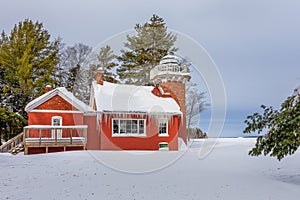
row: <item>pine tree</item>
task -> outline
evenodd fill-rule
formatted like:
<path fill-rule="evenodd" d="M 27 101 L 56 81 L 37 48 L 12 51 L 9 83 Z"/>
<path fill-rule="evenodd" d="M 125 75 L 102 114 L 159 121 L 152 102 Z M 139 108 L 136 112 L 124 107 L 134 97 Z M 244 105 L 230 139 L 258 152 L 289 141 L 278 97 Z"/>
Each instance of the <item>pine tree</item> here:
<path fill-rule="evenodd" d="M 9 110 L 9 108 L 5 107 L 0 107 L 0 128 L 1 126 L 0 133 L 0 140 L 3 139 L 6 141 L 11 138 L 22 132 L 23 128 L 27 123 L 27 121 L 21 116 Z M 1 141 L 0 144 L 1 146 Z"/>
<path fill-rule="evenodd" d="M 46 84 L 52 84 L 56 81 L 51 77 L 54 67 L 58 62 L 58 53 L 59 39 L 52 42 L 50 40 L 50 35 L 47 30 L 44 29 L 42 23 L 32 21 L 28 19 L 15 25 L 9 36 L 3 32 L 1 36 L 0 61 L 4 74 L 4 81 L 2 95 L 3 100 L 2 104 L 11 108 L 13 112 L 17 112 L 27 119 L 27 115 L 24 109 L 25 107 L 30 101 L 39 96 L 44 92 L 44 88 Z"/>
<path fill-rule="evenodd" d="M 272 107 L 268 107 L 263 105 L 261 107 L 263 110 L 263 114 L 255 113 L 251 116 L 248 116 L 245 122 L 247 126 L 244 131 L 244 133 L 250 133 L 255 132 L 260 133 L 264 130 L 267 131 L 266 135 L 258 137 L 255 147 L 249 152 L 249 155 L 256 156 L 263 154 L 264 155 L 270 154 L 270 156 L 273 156 L 280 160 L 286 156 L 295 153 L 300 145 L 300 87 L 296 89 L 293 95 L 287 98 L 282 104 L 280 110 L 276 110 Z"/>
<path fill-rule="evenodd" d="M 59 37 L 57 40 L 59 40 L 59 44 L 58 49 L 59 49 L 58 54 L 59 61 L 55 67 L 54 66 L 53 72 L 51 77 L 54 81 L 55 79 L 55 85 L 54 83 L 53 88 L 60 87 L 66 87 L 67 84 L 68 72 L 69 69 L 65 67 L 65 63 L 64 60 L 65 56 L 65 52 L 64 52 L 66 44 L 62 42 L 62 38 Z"/>
<path fill-rule="evenodd" d="M 117 81 L 115 72 L 112 69 L 118 65 L 115 61 L 115 60 L 117 57 L 113 52 L 111 49 L 112 48 L 108 45 L 105 45 L 107 46 L 101 48 L 99 53 L 97 56 L 99 64 L 104 70 L 104 80 L 110 82 L 116 83 L 119 81 Z M 94 74 L 93 78 L 95 76 Z M 95 69 L 94 72 L 95 74 Z"/>
<path fill-rule="evenodd" d="M 150 22 L 145 23 L 142 25 L 138 24 L 135 26 L 136 36 L 127 36 L 127 41 L 125 44 L 125 49 L 121 50 L 121 56 L 118 58 L 121 63 L 121 65 L 117 70 L 120 79 L 124 82 L 129 83 L 133 83 L 139 85 L 147 84 L 149 81 L 149 74 L 150 70 L 158 64 L 162 57 L 178 50 L 173 46 L 176 40 L 176 36 L 171 33 L 167 33 L 167 28 L 165 24 L 164 19 L 155 14 L 151 17 Z"/>

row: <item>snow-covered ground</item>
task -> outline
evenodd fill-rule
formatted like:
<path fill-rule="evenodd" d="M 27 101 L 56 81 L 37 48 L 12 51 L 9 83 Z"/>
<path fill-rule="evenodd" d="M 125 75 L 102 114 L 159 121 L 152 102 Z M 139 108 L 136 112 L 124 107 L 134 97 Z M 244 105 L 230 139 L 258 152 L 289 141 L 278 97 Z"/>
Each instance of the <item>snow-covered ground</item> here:
<path fill-rule="evenodd" d="M 15 156 L 8 154 L 0 154 L 0 199 L 24 200 L 29 199 L 95 199 L 99 200 L 120 199 L 132 200 L 149 199 L 168 199 L 173 200 L 212 199 L 265 200 L 300 199 L 300 152 L 286 158 L 279 162 L 275 158 L 265 157 L 248 157 L 248 152 L 254 144 L 255 139 L 220 139 L 211 153 L 203 159 L 198 158 L 199 151 L 204 141 L 195 141 L 186 152 L 144 152 L 78 151 L 26 156 L 19 154 Z M 169 157 L 174 158 L 167 164 L 163 162 Z M 129 173 L 135 171 L 133 166 L 137 166 L 137 173 Z M 146 167 L 144 173 L 141 166 Z"/>

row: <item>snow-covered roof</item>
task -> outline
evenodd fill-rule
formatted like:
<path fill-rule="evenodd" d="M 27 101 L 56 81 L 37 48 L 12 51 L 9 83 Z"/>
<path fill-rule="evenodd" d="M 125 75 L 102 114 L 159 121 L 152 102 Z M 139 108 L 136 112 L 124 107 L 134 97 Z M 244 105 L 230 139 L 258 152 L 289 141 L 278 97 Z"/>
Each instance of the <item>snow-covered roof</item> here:
<path fill-rule="evenodd" d="M 153 94 L 152 91 L 155 88 L 152 86 L 140 86 L 120 84 L 116 84 L 104 81 L 102 85 L 97 84 L 95 80 L 93 83 L 93 93 L 96 105 L 97 111 L 125 112 L 134 112 L 157 113 L 168 113 L 181 114 L 180 107 L 173 98 L 167 98 L 159 97 Z"/>
<path fill-rule="evenodd" d="M 172 55 L 168 55 L 164 56 L 161 60 L 159 64 L 161 65 L 164 64 L 174 64 L 178 65 L 179 63 L 178 58 L 176 56 Z"/>
<path fill-rule="evenodd" d="M 58 95 L 64 99 L 80 111 L 85 112 L 93 111 L 93 109 L 78 99 L 70 92 L 65 88 L 63 87 L 58 87 L 44 94 L 28 103 L 24 110 L 27 112 L 29 112 L 48 100 L 57 95 Z"/>

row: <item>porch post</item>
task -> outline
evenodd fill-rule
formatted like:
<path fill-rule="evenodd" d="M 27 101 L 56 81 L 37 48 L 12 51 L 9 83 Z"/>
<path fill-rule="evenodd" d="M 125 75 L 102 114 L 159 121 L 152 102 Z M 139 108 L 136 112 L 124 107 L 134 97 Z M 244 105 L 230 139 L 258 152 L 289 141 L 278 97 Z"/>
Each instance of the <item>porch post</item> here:
<path fill-rule="evenodd" d="M 42 129 L 39 129 L 39 143 L 41 146 L 41 137 Z"/>
<path fill-rule="evenodd" d="M 72 144 L 72 129 L 70 129 L 70 144 Z"/>
<path fill-rule="evenodd" d="M 57 130 L 56 127 L 54 133 L 55 131 L 55 144 L 57 144 Z"/>
<path fill-rule="evenodd" d="M 85 144 L 87 141 L 87 128 L 84 128 L 83 131 L 85 140 Z"/>
<path fill-rule="evenodd" d="M 26 133 L 26 129 L 24 128 L 23 128 L 23 143 L 25 144 Z"/>
<path fill-rule="evenodd" d="M 25 146 L 24 153 L 24 155 L 27 155 L 28 153 L 28 148 L 29 147 Z"/>
<path fill-rule="evenodd" d="M 84 128 L 83 132 L 84 130 L 84 139 L 85 137 L 84 145 L 84 149 L 82 150 L 86 150 L 87 138 L 87 128 Z"/>
<path fill-rule="evenodd" d="M 29 129 L 28 128 L 24 128 L 23 131 L 23 139 L 24 151 L 24 155 L 27 155 L 28 153 L 28 148 L 26 143 L 27 133 Z"/>

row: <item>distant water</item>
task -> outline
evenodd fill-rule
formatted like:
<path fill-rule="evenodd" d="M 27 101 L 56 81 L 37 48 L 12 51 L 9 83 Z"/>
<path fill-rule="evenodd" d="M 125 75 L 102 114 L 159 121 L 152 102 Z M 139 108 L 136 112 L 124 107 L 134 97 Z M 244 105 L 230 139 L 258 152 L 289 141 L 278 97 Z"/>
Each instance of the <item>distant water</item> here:
<path fill-rule="evenodd" d="M 229 138 L 246 137 L 248 138 L 260 136 L 262 134 L 244 134 L 243 132 L 246 127 L 246 125 L 244 122 L 246 118 L 249 114 L 249 111 L 239 111 L 233 112 L 228 111 L 226 117 L 224 124 L 223 130 L 221 132 L 220 137 L 223 138 Z M 210 121 L 210 112 L 208 111 L 203 111 L 200 115 L 200 119 L 199 124 L 200 128 L 205 132 L 207 132 Z M 212 125 L 221 122 L 219 120 L 215 120 L 212 124 Z"/>
<path fill-rule="evenodd" d="M 256 138 L 260 135 L 245 135 L 244 138 Z"/>

